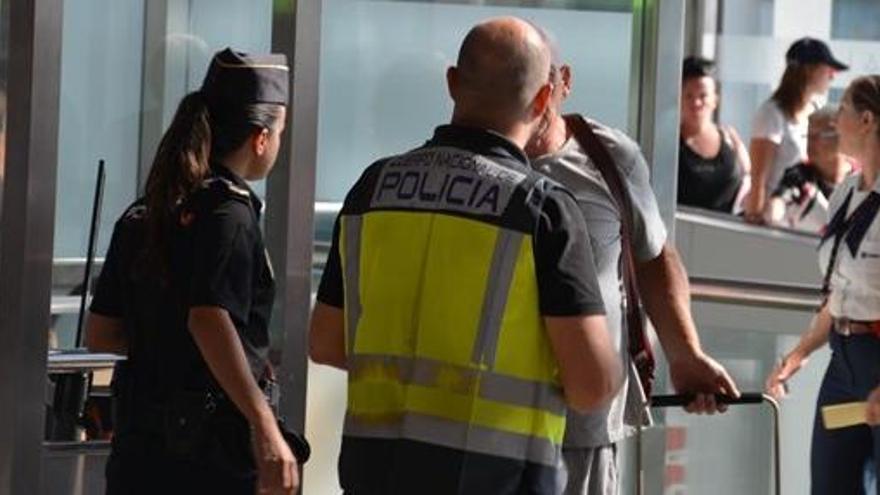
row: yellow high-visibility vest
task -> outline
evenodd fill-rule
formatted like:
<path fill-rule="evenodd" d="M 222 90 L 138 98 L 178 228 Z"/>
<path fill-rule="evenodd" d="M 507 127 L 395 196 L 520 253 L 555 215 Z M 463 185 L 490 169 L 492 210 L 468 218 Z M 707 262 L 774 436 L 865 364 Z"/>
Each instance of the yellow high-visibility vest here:
<path fill-rule="evenodd" d="M 412 152 L 385 165 L 373 190 L 370 209 L 340 214 L 339 249 L 343 275 L 348 377 L 348 407 L 343 434 L 356 437 L 415 440 L 450 448 L 554 466 L 560 462 L 566 408 L 558 378 L 558 369 L 539 310 L 532 233 L 484 220 L 480 215 L 503 210 L 514 188 L 521 187 L 526 177 L 479 155 L 454 156 L 462 151 L 429 149 Z M 437 166 L 425 177 L 425 163 L 439 163 L 438 152 L 448 162 L 470 161 L 480 167 L 477 176 Z"/>

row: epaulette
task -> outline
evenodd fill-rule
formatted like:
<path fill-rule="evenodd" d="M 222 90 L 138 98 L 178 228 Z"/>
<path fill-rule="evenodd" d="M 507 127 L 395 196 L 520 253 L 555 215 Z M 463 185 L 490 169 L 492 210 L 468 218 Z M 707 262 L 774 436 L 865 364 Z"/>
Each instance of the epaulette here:
<path fill-rule="evenodd" d="M 144 218 L 146 215 L 146 211 L 147 209 L 145 205 L 136 205 L 127 210 L 124 215 L 124 218 L 132 220 L 138 220 Z"/>
<path fill-rule="evenodd" d="M 192 204 L 194 203 L 204 207 L 219 203 L 227 199 L 233 199 L 250 206 L 251 202 L 251 198 L 249 192 L 245 189 L 231 181 L 222 177 L 215 176 L 204 180 L 196 190 L 191 194 L 188 203 Z"/>
<path fill-rule="evenodd" d="M 246 189 L 239 186 L 230 180 L 222 177 L 211 177 L 202 182 L 202 187 L 210 190 L 228 194 L 239 198 L 250 203 L 250 194 Z"/>
<path fill-rule="evenodd" d="M 143 199 L 140 199 L 128 207 L 122 215 L 121 219 L 128 221 L 143 220 L 146 216 L 147 208 L 145 202 L 144 204 Z"/>

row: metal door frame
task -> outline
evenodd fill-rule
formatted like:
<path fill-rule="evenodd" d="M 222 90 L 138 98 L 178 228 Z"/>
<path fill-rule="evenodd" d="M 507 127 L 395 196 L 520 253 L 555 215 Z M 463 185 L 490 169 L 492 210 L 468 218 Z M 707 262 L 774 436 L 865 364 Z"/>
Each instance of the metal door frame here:
<path fill-rule="evenodd" d="M 63 0 L 13 0 L 10 5 L 9 71 L 8 90 L 7 161 L 1 225 L 3 230 L 0 263 L 0 395 L 0 442 L 0 493 L 39 493 L 41 486 L 41 468 L 46 370 L 52 273 L 58 144 L 58 116 L 60 88 Z"/>

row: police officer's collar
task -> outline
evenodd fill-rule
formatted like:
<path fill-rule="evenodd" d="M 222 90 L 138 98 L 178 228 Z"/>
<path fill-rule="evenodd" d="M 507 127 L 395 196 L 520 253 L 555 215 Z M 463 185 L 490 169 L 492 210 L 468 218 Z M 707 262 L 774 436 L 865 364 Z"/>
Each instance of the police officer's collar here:
<path fill-rule="evenodd" d="M 529 162 L 527 157 L 522 149 L 514 143 L 499 133 L 485 129 L 454 124 L 449 124 L 436 127 L 432 139 L 426 144 L 431 145 L 444 145 L 462 148 L 482 155 L 509 158 L 521 163 L 522 165 L 527 166 Z"/>
<path fill-rule="evenodd" d="M 213 163 L 210 168 L 214 174 L 233 183 L 237 187 L 246 191 L 250 198 L 252 206 L 258 217 L 262 214 L 264 205 L 262 201 L 253 191 L 246 181 L 223 165 L 218 163 Z"/>

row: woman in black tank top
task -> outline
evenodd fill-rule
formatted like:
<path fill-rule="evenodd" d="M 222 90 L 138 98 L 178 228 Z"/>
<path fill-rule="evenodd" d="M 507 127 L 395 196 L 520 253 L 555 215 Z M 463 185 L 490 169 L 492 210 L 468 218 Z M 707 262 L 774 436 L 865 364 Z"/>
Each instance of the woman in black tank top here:
<path fill-rule="evenodd" d="M 708 158 L 700 155 L 688 145 L 684 139 L 680 140 L 678 179 L 678 203 L 686 205 L 726 212 L 732 212 L 739 191 L 743 181 L 744 172 L 737 163 L 735 151 L 724 137 L 722 131 L 718 129 L 720 148 L 716 155 Z"/>
<path fill-rule="evenodd" d="M 707 60 L 691 57 L 684 60 L 682 87 L 681 130 L 678 175 L 678 200 L 680 204 L 729 213 L 738 213 L 739 203 L 747 186 L 749 163 L 748 155 L 742 142 L 734 129 L 720 127 L 712 119 L 718 103 L 717 83 L 713 76 L 714 64 Z"/>

